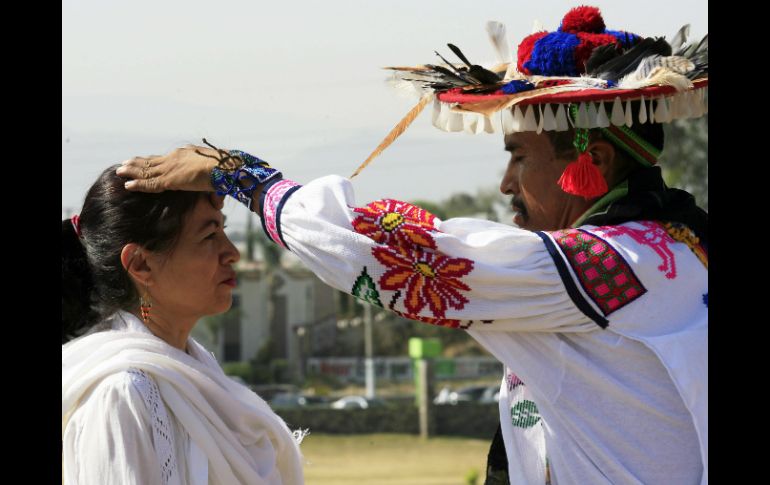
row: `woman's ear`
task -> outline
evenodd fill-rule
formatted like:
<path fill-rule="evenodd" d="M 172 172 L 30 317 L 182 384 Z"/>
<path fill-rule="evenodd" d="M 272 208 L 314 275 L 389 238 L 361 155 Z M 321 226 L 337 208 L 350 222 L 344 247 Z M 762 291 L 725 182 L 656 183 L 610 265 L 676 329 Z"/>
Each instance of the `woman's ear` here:
<path fill-rule="evenodd" d="M 151 267 L 148 263 L 147 253 L 145 249 L 135 243 L 129 243 L 122 249 L 120 257 L 123 268 L 127 271 L 134 281 L 144 286 L 150 286 L 152 283 L 152 271 Z"/>

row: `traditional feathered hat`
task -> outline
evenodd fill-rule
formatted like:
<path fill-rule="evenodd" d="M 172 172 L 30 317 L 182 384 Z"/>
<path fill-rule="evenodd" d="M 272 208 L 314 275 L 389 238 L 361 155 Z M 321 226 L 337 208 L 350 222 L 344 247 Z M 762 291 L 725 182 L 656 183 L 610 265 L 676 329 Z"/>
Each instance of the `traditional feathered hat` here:
<path fill-rule="evenodd" d="M 582 6 L 568 11 L 555 33 L 539 30 L 528 36 L 518 45 L 516 62 L 512 57 L 505 37 L 505 27 L 497 22 L 488 22 L 487 29 L 500 61 L 497 65 L 486 68 L 473 64 L 453 43 L 447 46 L 463 63 L 455 65 L 436 52 L 443 63 L 411 67 L 393 67 L 395 80 L 403 86 L 416 89 L 422 96 L 421 100 L 393 130 L 353 175 L 354 176 L 402 133 L 429 102 L 433 101 L 433 125 L 445 131 L 475 133 L 565 131 L 571 127 L 576 130 L 575 144 L 579 154 L 577 161 L 569 165 L 559 182 L 566 192 L 590 198 L 606 193 L 606 184 L 586 152 L 587 130 L 597 129 L 641 163 L 650 165 L 656 162 L 660 149 L 639 136 L 633 128 L 634 124 L 665 123 L 680 119 L 699 117 L 708 112 L 708 34 L 698 43 L 688 43 L 689 25 L 683 26 L 669 43 L 664 37 L 644 37 L 631 33 L 607 29 L 598 8 Z"/>

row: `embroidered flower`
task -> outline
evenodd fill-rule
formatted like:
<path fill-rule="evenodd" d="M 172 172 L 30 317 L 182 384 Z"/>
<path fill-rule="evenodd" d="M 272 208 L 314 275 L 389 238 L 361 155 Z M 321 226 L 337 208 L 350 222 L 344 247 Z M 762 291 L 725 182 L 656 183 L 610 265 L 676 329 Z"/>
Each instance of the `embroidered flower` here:
<path fill-rule="evenodd" d="M 460 320 L 456 319 L 434 318 L 421 316 L 397 311 L 398 310 L 392 310 L 401 317 L 433 325 L 451 328 L 462 328 L 466 329 L 469 328 L 471 322 L 464 323 Z"/>
<path fill-rule="evenodd" d="M 373 202 L 362 208 L 355 208 L 354 212 L 361 214 L 353 220 L 352 224 L 355 231 L 371 238 L 376 242 L 392 246 L 409 247 L 422 247 L 436 249 L 436 244 L 429 232 L 435 230 L 434 224 L 435 216 L 423 209 L 408 203 L 390 199 L 386 199 Z"/>
<path fill-rule="evenodd" d="M 506 380 L 509 392 L 521 385 L 523 385 L 523 383 L 516 374 L 509 370 L 507 370 L 506 376 Z"/>
<path fill-rule="evenodd" d="M 390 269 L 382 275 L 378 282 L 383 290 L 405 290 L 404 304 L 408 313 L 417 314 L 427 305 L 435 317 L 444 318 L 447 307 L 461 310 L 468 301 L 460 292 L 471 290 L 459 278 L 469 273 L 473 268 L 473 261 L 462 258 L 452 258 L 439 254 L 400 247 L 374 247 L 373 254 L 378 261 Z"/>

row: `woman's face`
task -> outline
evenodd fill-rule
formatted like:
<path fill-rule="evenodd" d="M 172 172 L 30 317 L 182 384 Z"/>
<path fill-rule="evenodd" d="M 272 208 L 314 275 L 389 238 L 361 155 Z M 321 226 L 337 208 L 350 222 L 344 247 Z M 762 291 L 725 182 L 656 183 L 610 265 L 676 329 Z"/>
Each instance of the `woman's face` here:
<path fill-rule="evenodd" d="M 175 247 L 167 254 L 154 254 L 147 260 L 153 267 L 152 285 L 149 289 L 153 302 L 153 306 L 164 313 L 197 319 L 206 315 L 222 313 L 230 308 L 232 301 L 232 291 L 236 284 L 236 274 L 232 266 L 240 257 L 239 252 L 226 235 L 224 231 L 224 218 L 220 210 L 214 206 L 208 197 L 201 197 L 194 208 L 185 219 L 181 233 Z"/>

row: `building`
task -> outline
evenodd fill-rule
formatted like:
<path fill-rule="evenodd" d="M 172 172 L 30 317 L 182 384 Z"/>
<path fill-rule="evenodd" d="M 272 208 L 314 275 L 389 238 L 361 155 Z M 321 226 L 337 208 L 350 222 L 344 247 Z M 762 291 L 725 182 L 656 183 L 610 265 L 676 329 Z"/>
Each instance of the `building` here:
<path fill-rule="evenodd" d="M 287 264 L 268 269 L 262 262 L 243 260 L 236 267 L 238 284 L 233 293 L 233 305 L 228 313 L 218 316 L 210 317 L 196 328 L 195 337 L 215 353 L 221 363 L 250 361 L 268 344 L 272 359 L 282 359 L 287 362 L 292 376 L 303 377 L 304 364 L 309 354 L 334 345 L 337 329 L 334 290 L 322 282 L 311 272 L 295 264 L 292 257 L 285 257 Z"/>

